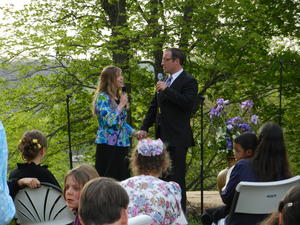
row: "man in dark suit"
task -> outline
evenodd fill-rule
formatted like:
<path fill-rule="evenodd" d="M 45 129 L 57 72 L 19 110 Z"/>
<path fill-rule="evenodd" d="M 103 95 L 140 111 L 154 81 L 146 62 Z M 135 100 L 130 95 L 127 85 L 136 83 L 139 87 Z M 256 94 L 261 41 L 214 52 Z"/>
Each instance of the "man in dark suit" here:
<path fill-rule="evenodd" d="M 161 139 L 167 146 L 172 162 L 172 171 L 166 180 L 178 182 L 182 190 L 182 207 L 185 212 L 186 206 L 186 190 L 185 185 L 186 163 L 186 155 L 188 147 L 193 146 L 194 144 L 193 136 L 190 124 L 190 120 L 194 103 L 197 95 L 198 88 L 197 81 L 183 70 L 182 66 L 184 61 L 184 55 L 181 50 L 174 48 L 169 48 L 163 52 L 162 64 L 164 72 L 171 74 L 166 81 L 158 81 L 156 85 L 157 96 L 153 98 L 140 130 L 139 136 L 143 137 L 147 136 L 148 129 L 156 122 L 156 137 Z"/>

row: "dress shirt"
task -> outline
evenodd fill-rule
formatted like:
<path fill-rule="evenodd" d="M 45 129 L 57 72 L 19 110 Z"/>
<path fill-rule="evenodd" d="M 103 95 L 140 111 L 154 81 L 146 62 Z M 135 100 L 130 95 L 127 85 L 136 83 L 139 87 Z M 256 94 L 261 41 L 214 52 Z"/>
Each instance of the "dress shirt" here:
<path fill-rule="evenodd" d="M 172 78 L 170 84 L 169 85 L 170 87 L 175 80 L 183 71 L 183 69 L 182 69 L 177 72 L 173 74 L 171 74 Z"/>

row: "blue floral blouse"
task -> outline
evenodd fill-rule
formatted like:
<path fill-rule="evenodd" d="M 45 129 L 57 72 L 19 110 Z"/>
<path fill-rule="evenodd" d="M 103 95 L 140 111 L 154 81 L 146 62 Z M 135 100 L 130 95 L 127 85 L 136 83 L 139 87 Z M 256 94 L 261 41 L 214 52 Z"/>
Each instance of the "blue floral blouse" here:
<path fill-rule="evenodd" d="M 103 92 L 98 94 L 97 100 L 95 104 L 96 110 L 97 118 L 99 125 L 95 142 L 98 144 L 105 144 L 114 146 L 127 147 L 131 144 L 129 138 L 134 132 L 134 130 L 126 121 L 127 113 L 124 108 L 120 113 L 117 109 L 117 103 L 111 101 L 109 95 Z"/>

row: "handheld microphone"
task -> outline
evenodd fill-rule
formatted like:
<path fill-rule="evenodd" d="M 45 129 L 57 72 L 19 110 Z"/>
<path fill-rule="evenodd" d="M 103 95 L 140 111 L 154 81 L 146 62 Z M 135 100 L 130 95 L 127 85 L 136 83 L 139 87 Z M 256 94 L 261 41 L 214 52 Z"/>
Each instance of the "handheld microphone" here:
<path fill-rule="evenodd" d="M 126 92 L 128 91 L 125 84 L 124 85 L 122 88 L 122 93 L 125 94 L 129 94 Z M 131 97 L 128 95 L 128 102 L 132 101 L 131 100 Z"/>
<path fill-rule="evenodd" d="M 157 80 L 160 81 L 164 81 L 164 75 L 162 73 L 158 73 L 157 76 Z M 158 91 L 157 93 L 159 93 Z"/>
<path fill-rule="evenodd" d="M 157 80 L 159 81 L 163 81 L 164 79 L 164 77 L 162 73 L 158 73 L 157 76 Z"/>

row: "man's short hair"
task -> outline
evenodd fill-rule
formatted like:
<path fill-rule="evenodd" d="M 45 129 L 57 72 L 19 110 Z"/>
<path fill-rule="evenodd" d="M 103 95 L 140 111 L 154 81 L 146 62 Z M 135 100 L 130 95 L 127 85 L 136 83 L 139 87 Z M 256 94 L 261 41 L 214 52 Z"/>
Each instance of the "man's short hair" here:
<path fill-rule="evenodd" d="M 185 60 L 185 56 L 183 52 L 180 49 L 176 48 L 169 48 L 164 51 L 170 51 L 172 56 L 173 61 L 174 60 L 178 58 L 181 66 L 182 65 L 183 65 Z"/>
<path fill-rule="evenodd" d="M 78 212 L 81 220 L 85 225 L 94 225 L 111 224 L 117 221 L 121 218 L 121 213 L 122 209 L 126 210 L 128 206 L 129 200 L 128 194 L 124 188 L 119 184 L 111 178 L 106 178 L 102 177 L 100 178 L 96 178 L 88 182 L 84 187 L 81 193 L 79 208 Z"/>

